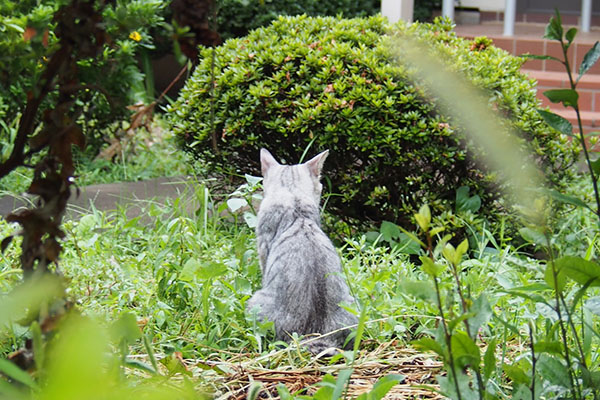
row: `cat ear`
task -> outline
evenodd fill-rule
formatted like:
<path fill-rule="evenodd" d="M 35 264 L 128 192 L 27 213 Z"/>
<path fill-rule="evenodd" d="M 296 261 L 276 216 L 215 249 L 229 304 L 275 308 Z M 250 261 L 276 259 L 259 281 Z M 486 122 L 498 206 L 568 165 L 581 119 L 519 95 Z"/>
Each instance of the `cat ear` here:
<path fill-rule="evenodd" d="M 260 151 L 261 170 L 263 177 L 265 176 L 267 172 L 271 167 L 275 165 L 279 165 L 279 164 L 267 149 L 262 148 Z"/>
<path fill-rule="evenodd" d="M 314 176 L 319 177 L 324 163 L 328 155 L 329 150 L 326 150 L 314 157 L 310 160 L 305 163 L 305 164 L 309 169 L 309 170 Z"/>

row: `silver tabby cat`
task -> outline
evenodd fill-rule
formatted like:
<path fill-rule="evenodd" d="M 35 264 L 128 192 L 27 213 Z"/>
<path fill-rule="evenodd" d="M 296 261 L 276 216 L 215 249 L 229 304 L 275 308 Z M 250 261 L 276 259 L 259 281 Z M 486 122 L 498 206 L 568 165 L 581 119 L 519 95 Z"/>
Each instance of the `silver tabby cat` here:
<path fill-rule="evenodd" d="M 266 149 L 261 149 L 260 156 L 263 179 L 264 197 L 258 212 L 257 239 L 262 276 L 262 288 L 253 295 L 247 304 L 249 311 L 256 308 L 259 318 L 274 321 L 277 339 L 289 341 L 291 333 L 295 332 L 301 335 L 316 333 L 325 334 L 357 323 L 357 317 L 341 307 L 340 303 L 353 304 L 354 300 L 343 277 L 340 259 L 333 245 L 320 226 L 319 204 L 322 186 L 319 180 L 322 167 L 329 151 L 322 152 L 306 163 L 288 166 L 279 164 Z M 317 339 L 308 344 L 308 349 L 315 354 L 332 347 L 342 347 L 349 333 L 347 328 L 335 334 Z"/>

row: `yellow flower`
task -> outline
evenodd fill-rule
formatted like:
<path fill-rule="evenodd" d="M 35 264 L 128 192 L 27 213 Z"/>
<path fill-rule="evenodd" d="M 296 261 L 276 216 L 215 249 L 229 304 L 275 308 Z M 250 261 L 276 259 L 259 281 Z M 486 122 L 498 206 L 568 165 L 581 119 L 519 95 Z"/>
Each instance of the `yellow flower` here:
<path fill-rule="evenodd" d="M 142 38 L 139 32 L 135 31 L 134 31 L 130 33 L 129 38 L 137 42 L 139 42 Z"/>

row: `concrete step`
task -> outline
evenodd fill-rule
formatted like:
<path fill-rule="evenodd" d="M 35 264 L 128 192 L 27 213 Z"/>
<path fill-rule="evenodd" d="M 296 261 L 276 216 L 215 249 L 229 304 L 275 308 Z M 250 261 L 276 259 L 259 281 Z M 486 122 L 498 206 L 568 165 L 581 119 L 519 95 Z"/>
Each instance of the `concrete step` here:
<path fill-rule="evenodd" d="M 543 94 L 544 91 L 555 89 L 566 89 L 571 87 L 567 72 L 553 72 L 534 70 L 521 70 L 525 73 L 538 82 L 538 98 L 542 101 L 542 105 L 557 109 L 564 108 L 559 104 L 552 104 Z M 600 75 L 592 74 L 585 74 L 577 84 L 577 90 L 579 94 L 579 107 L 581 111 L 592 112 L 600 112 Z M 572 77 L 575 81 L 578 76 L 574 74 Z"/>
<path fill-rule="evenodd" d="M 469 39 L 479 36 L 486 36 L 492 40 L 495 46 L 503 49 L 516 56 L 524 54 L 549 55 L 563 60 L 563 55 L 559 42 L 542 38 L 544 26 L 543 24 L 517 24 L 515 36 L 503 36 L 501 23 L 482 23 L 478 25 L 460 25 L 455 28 L 456 35 Z M 585 55 L 600 38 L 600 34 L 596 31 L 589 33 L 578 33 L 574 42 L 569 48 L 568 57 L 571 68 L 576 73 Z M 551 60 L 527 60 L 522 68 L 530 70 L 557 72 L 564 71 L 564 67 L 561 63 Z M 600 63 L 598 63 L 587 73 L 600 74 Z"/>
<path fill-rule="evenodd" d="M 579 97 L 580 116 L 582 121 L 584 132 L 588 133 L 600 129 L 600 75 L 592 74 L 587 74 L 582 77 L 577 86 Z M 548 107 L 554 112 L 569 120 L 574 127 L 574 131 L 578 131 L 578 123 L 575 111 L 571 108 L 566 108 L 559 104 L 551 103 L 543 94 L 546 90 L 571 88 L 567 72 L 554 72 L 530 70 L 522 70 L 522 72 L 537 80 L 538 84 L 537 96 L 541 101 L 543 107 Z M 573 79 L 577 79 L 577 75 L 573 75 Z"/>

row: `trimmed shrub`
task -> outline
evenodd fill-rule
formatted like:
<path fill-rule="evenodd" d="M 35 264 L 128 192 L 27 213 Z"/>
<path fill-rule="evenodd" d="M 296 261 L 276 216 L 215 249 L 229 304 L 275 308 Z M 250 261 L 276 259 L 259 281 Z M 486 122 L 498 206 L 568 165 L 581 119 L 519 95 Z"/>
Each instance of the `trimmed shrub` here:
<path fill-rule="evenodd" d="M 380 11 L 381 0 L 333 0 L 329 1 L 315 0 L 267 0 L 261 1 L 249 0 L 218 0 L 217 30 L 223 39 L 245 36 L 250 31 L 257 28 L 266 26 L 281 15 L 292 16 L 305 14 L 309 16 L 341 16 L 346 18 L 373 15 Z"/>
<path fill-rule="evenodd" d="M 490 205 L 500 196 L 494 176 L 477 165 L 476 152 L 466 146 L 466 139 L 407 76 L 405 67 L 392 61 L 382 38 L 391 27 L 380 17 L 350 19 L 300 16 L 280 18 L 269 27 L 256 30 L 244 38 L 230 40 L 214 50 L 214 72 L 211 49 L 204 50 L 199 64 L 170 110 L 170 122 L 185 148 L 194 153 L 211 168 L 233 173 L 259 173 L 259 149 L 264 146 L 286 162 L 296 162 L 310 145 L 310 154 L 326 149 L 331 150 L 325 168 L 330 190 L 336 194 L 329 198 L 328 209 L 348 220 L 377 221 L 388 220 L 407 226 L 409 216 L 424 203 L 439 208 L 454 202 L 458 187 L 467 186 L 483 200 L 483 209 L 494 210 Z M 564 179 L 577 153 L 566 139 L 548 128 L 536 111 L 535 83 L 519 72 L 522 61 L 480 39 L 477 43 L 456 37 L 447 21 L 437 19 L 434 24 L 396 25 L 392 28 L 431 43 L 452 69 L 462 70 L 473 83 L 489 93 L 491 107 L 504 113 L 515 130 L 522 132 L 523 145 L 532 148 L 536 160 L 550 181 L 556 183 Z"/>

